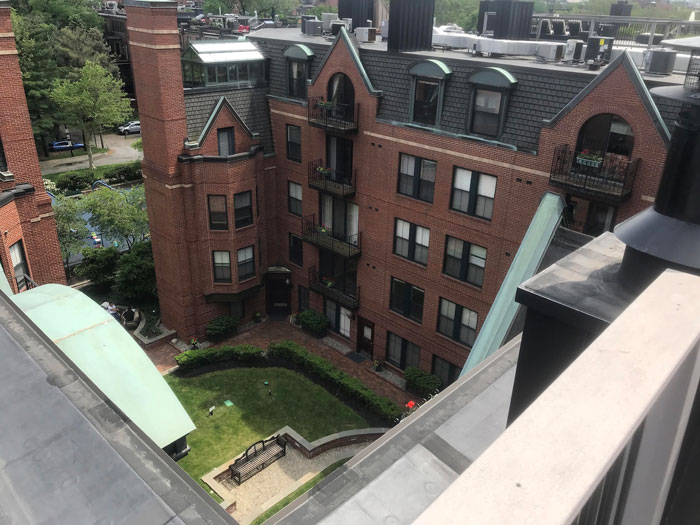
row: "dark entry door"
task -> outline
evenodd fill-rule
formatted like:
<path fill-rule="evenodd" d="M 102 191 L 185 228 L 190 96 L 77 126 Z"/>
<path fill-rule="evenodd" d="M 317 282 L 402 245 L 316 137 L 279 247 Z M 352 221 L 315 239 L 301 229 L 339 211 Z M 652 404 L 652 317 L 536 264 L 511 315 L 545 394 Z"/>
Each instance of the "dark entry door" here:
<path fill-rule="evenodd" d="M 361 317 L 358 317 L 358 326 L 357 349 L 358 352 L 368 355 L 369 357 L 373 357 L 374 327 L 375 324 Z"/>
<path fill-rule="evenodd" d="M 268 314 L 285 315 L 291 313 L 291 287 L 288 283 L 289 277 L 286 275 L 267 275 L 266 310 Z"/>

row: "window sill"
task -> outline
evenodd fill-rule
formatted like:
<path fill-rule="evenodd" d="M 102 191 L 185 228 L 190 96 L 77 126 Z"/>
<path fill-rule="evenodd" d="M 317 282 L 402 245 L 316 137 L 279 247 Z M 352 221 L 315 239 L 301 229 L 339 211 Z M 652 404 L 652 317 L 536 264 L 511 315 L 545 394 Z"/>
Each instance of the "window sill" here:
<path fill-rule="evenodd" d="M 230 286 L 233 284 L 232 281 L 215 281 L 213 282 L 214 286 Z"/>
<path fill-rule="evenodd" d="M 229 228 L 221 229 L 223 228 L 211 228 L 210 226 L 209 231 L 212 232 L 229 232 Z"/>
<path fill-rule="evenodd" d="M 238 281 L 238 284 L 244 284 L 252 281 L 256 279 L 257 276 L 255 275 L 251 275 L 253 276 L 247 276 L 243 278 L 244 279 Z"/>
<path fill-rule="evenodd" d="M 301 218 L 304 216 L 296 214 L 292 212 L 288 211 L 288 215 L 297 218 Z"/>
<path fill-rule="evenodd" d="M 441 338 L 454 344 L 460 347 L 460 348 L 464 348 L 470 351 L 472 347 L 455 340 L 452 338 L 447 336 L 440 332 L 436 330 L 435 334 Z"/>
<path fill-rule="evenodd" d="M 298 160 L 287 157 L 287 159 L 288 161 L 300 164 L 302 164 L 302 159 L 300 159 Z"/>
<path fill-rule="evenodd" d="M 449 280 L 466 286 L 476 291 L 481 292 L 483 291 L 483 285 L 481 286 L 476 285 L 467 281 L 462 281 L 462 280 L 442 272 L 441 275 Z"/>
<path fill-rule="evenodd" d="M 385 360 L 382 365 L 388 368 L 392 371 L 392 372 L 397 374 L 398 375 L 403 378 L 405 374 L 405 370 L 402 369 L 396 365 Z"/>
<path fill-rule="evenodd" d="M 255 222 L 252 223 L 238 228 L 233 229 L 237 232 L 240 232 L 244 231 L 248 229 L 251 229 L 255 227 Z"/>
<path fill-rule="evenodd" d="M 290 259 L 289 262 L 296 267 L 303 270 L 304 268 L 303 263 L 301 264 L 295 262 Z"/>
<path fill-rule="evenodd" d="M 393 310 L 390 306 L 389 311 L 390 312 L 402 319 L 422 328 L 422 321 L 417 321 L 409 317 L 404 316 L 403 314 L 394 310 Z"/>
<path fill-rule="evenodd" d="M 448 208 L 448 212 L 455 214 L 459 216 L 466 217 L 473 219 L 488 225 L 492 224 L 492 218 L 488 219 L 466 213 L 452 208 Z"/>
<path fill-rule="evenodd" d="M 396 252 L 392 252 L 393 257 L 397 259 L 410 264 L 424 270 L 427 270 L 427 265 L 423 265 L 423 264 L 404 257 L 395 253 Z"/>
<path fill-rule="evenodd" d="M 428 206 L 432 206 L 433 202 L 423 200 L 404 194 L 401 193 L 397 191 L 396 194 L 397 196 L 408 199 L 413 202 L 416 202 L 424 204 Z"/>

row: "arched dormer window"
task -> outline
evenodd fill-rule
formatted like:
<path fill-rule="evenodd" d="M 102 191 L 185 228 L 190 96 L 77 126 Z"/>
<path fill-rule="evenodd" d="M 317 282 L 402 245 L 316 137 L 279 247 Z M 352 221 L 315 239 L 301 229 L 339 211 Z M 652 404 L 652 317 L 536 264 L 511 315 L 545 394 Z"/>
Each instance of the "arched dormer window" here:
<path fill-rule="evenodd" d="M 311 62 L 314 56 L 313 52 L 308 46 L 301 44 L 295 44 L 286 48 L 284 52 L 287 62 L 287 93 L 290 98 L 302 99 L 306 99 L 307 95 L 307 80 L 310 76 Z"/>
<path fill-rule="evenodd" d="M 411 95 L 410 114 L 411 122 L 432 126 L 439 126 L 443 102 L 445 81 L 452 73 L 451 69 L 441 61 L 434 59 L 430 59 L 414 64 L 409 71 L 413 78 Z"/>
<path fill-rule="evenodd" d="M 499 137 L 502 132 L 505 114 L 507 110 L 510 91 L 514 88 L 517 82 L 514 76 L 502 68 L 488 67 L 476 71 L 470 75 L 468 81 L 473 85 L 472 94 L 471 109 L 468 121 L 468 132 L 475 134 L 495 138 Z"/>

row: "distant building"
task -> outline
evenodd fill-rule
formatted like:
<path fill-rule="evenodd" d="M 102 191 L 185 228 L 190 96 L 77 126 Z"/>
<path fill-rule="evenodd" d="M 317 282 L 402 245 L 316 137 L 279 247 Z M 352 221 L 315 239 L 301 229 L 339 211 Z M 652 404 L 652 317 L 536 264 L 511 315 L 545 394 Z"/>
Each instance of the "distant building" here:
<path fill-rule="evenodd" d="M 10 16 L 10 0 L 0 0 L 0 77 L 2 81 L 0 92 L 0 182 L 0 265 L 14 291 L 21 291 L 38 283 L 65 283 L 65 278 L 50 197 L 45 191 L 39 165 L 24 92 Z"/>
<path fill-rule="evenodd" d="M 326 314 L 332 331 L 345 345 L 384 361 L 399 371 L 413 364 L 438 375 L 447 385 L 457 377 L 544 191 L 558 191 L 568 200 L 568 226 L 596 236 L 648 206 L 657 189 L 677 106 L 651 97 L 647 87 L 682 82 L 677 76 L 643 78 L 625 52 L 599 72 L 539 63 L 531 59 L 478 57 L 463 51 L 431 52 L 429 42 L 417 51 L 387 52 L 385 43 L 360 44 L 343 29 L 334 41 L 300 34 L 299 29 L 262 29 L 244 41 L 195 42 L 180 58 L 174 2 L 127 2 L 129 33 L 143 133 L 147 197 L 163 322 L 184 337 L 201 336 L 209 319 L 226 313 L 249 320 L 256 311 L 287 312 L 312 307 Z M 394 31 L 411 32 L 393 23 Z"/>

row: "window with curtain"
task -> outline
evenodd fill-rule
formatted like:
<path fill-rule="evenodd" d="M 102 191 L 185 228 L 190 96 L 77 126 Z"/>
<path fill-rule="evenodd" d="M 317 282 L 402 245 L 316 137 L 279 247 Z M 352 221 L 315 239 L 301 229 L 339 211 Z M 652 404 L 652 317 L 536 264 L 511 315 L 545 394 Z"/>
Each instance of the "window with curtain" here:
<path fill-rule="evenodd" d="M 228 225 L 226 195 L 208 195 L 209 223 L 210 230 L 228 230 Z"/>
<path fill-rule="evenodd" d="M 467 346 L 472 346 L 475 340 L 478 316 L 476 312 L 443 298 L 440 298 L 438 321 L 438 332 L 458 342 Z"/>
<path fill-rule="evenodd" d="M 451 209 L 481 218 L 490 220 L 493 215 L 493 211 L 497 179 L 496 177 L 456 167 L 454 171 L 451 201 Z"/>
<path fill-rule="evenodd" d="M 307 69 L 307 65 L 306 61 L 288 60 L 288 96 L 291 98 L 305 99 L 307 95 L 307 80 L 308 76 Z"/>
<path fill-rule="evenodd" d="M 244 227 L 253 224 L 252 199 L 252 191 L 246 191 L 234 195 L 234 204 L 235 226 L 236 229 Z"/>
<path fill-rule="evenodd" d="M 432 79 L 420 78 L 415 78 L 413 109 L 413 122 L 429 125 L 436 125 L 438 116 L 438 103 L 440 88 L 440 81 Z"/>
<path fill-rule="evenodd" d="M 302 216 L 302 185 L 289 181 L 288 184 L 288 210 L 292 215 Z"/>
<path fill-rule="evenodd" d="M 427 265 L 430 233 L 430 229 L 396 218 L 395 224 L 394 253 L 398 255 L 423 265 Z"/>
<path fill-rule="evenodd" d="M 230 251 L 213 251 L 212 254 L 213 261 L 214 281 L 217 282 L 224 282 L 231 283 Z"/>
<path fill-rule="evenodd" d="M 432 203 L 433 201 L 436 170 L 436 163 L 437 162 L 401 153 L 400 156 L 400 165 L 398 187 L 398 193 L 405 195 L 427 202 Z"/>
<path fill-rule="evenodd" d="M 238 280 L 240 281 L 255 276 L 254 246 L 249 246 L 248 247 L 238 250 L 237 254 L 238 270 Z"/>
<path fill-rule="evenodd" d="M 443 272 L 448 275 L 477 286 L 482 286 L 484 277 L 484 272 L 487 253 L 487 249 L 450 236 L 446 236 L 445 254 Z"/>
<path fill-rule="evenodd" d="M 502 96 L 501 92 L 486 90 L 487 89 L 476 88 L 472 121 L 471 132 L 492 137 L 498 136 L 501 111 L 501 104 Z"/>

